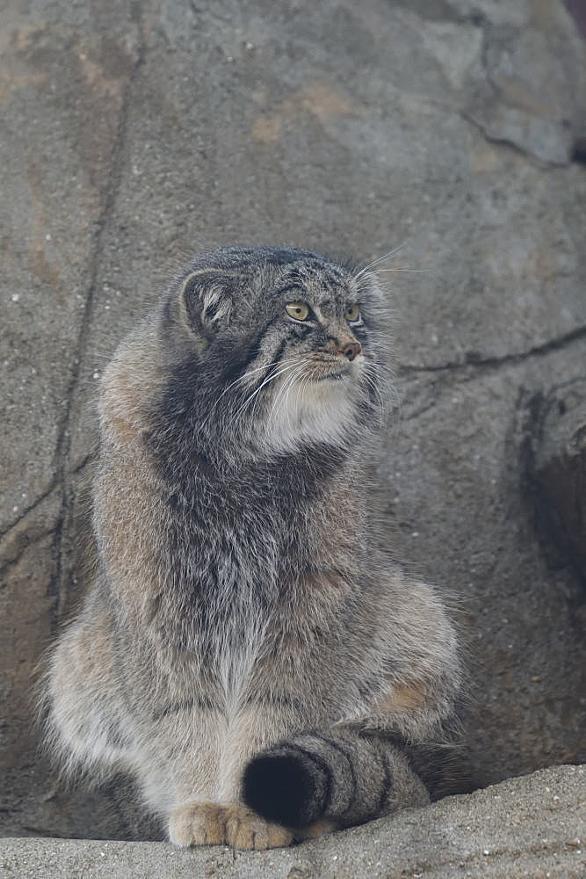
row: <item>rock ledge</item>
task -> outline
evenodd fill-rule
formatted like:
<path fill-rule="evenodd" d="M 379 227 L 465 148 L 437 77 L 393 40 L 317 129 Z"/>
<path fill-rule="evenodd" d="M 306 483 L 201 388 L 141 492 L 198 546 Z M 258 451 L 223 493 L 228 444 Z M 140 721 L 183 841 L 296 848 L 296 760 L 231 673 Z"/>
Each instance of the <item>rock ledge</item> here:
<path fill-rule="evenodd" d="M 528 776 L 512 779 L 467 796 L 449 798 L 425 809 L 409 810 L 393 818 L 387 818 L 290 849 L 259 853 L 242 853 L 219 847 L 193 851 L 177 850 L 164 843 L 114 842 L 36 838 L 13 838 L 0 841 L 0 874 L 7 877 L 57 879 L 72 877 L 122 879 L 166 879 L 191 879 L 198 876 L 246 879 L 373 879 L 479 877 L 577 879 L 586 875 L 586 766 L 564 766 L 540 771 Z"/>

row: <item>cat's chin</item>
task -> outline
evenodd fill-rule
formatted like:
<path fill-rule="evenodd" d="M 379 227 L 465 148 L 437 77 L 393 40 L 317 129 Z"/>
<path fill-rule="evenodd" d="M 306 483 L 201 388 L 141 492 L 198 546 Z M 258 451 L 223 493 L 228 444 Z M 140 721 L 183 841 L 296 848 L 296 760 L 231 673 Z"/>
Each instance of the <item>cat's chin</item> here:
<path fill-rule="evenodd" d="M 266 425 L 262 443 L 272 452 L 284 453 L 298 450 L 308 444 L 321 443 L 337 446 L 344 443 L 347 438 L 349 426 L 356 421 L 359 388 L 351 373 L 347 371 L 342 377 L 307 381 L 299 388 L 299 392 L 293 391 L 279 408 L 272 411 Z"/>
<path fill-rule="evenodd" d="M 310 380 L 304 385 L 302 390 L 304 403 L 309 406 L 333 399 L 338 400 L 345 398 L 354 399 L 357 388 L 355 377 L 347 371 L 338 374 L 334 373 Z"/>

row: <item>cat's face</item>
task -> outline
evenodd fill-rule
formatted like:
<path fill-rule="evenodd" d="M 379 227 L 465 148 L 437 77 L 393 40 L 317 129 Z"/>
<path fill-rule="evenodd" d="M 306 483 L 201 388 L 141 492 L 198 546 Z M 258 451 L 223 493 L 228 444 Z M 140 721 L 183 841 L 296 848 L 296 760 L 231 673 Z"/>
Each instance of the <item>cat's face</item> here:
<path fill-rule="evenodd" d="M 193 381 L 200 387 L 196 397 L 204 423 L 236 431 L 252 429 L 260 442 L 276 451 L 285 451 L 309 441 L 337 443 L 377 406 L 380 398 L 381 340 L 377 322 L 380 309 L 380 292 L 372 275 L 351 270 L 310 252 L 271 248 L 225 248 L 194 260 L 191 271 L 175 293 L 179 322 L 187 331 L 183 353 L 192 345 Z"/>

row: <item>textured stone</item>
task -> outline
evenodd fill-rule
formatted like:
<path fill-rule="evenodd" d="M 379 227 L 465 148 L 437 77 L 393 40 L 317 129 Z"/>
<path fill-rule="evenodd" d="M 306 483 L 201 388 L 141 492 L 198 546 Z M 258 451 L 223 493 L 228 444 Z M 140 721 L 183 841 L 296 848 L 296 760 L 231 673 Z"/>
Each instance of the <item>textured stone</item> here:
<path fill-rule="evenodd" d="M 194 875 L 227 879 L 400 879 L 442 879 L 486 877 L 490 879 L 582 879 L 586 871 L 586 768 L 573 766 L 547 770 L 519 779 L 514 779 L 468 796 L 450 798 L 422 810 L 408 810 L 393 818 L 387 818 L 290 849 L 275 850 L 264 853 L 242 853 L 222 847 L 191 851 L 175 849 L 164 843 L 97 842 L 47 839 L 7 839 L 0 842 L 0 867 L 3 876 L 24 879 L 95 879 L 106 875 L 115 879 L 191 879 Z"/>
<path fill-rule="evenodd" d="M 586 251 L 583 245 L 586 170 L 569 159 L 584 106 L 585 49 L 562 2 L 474 0 L 370 0 L 182 2 L 12 3 L 2 17 L 0 177 L 3 271 L 0 279 L 3 429 L 0 439 L 0 653 L 3 675 L 0 827 L 9 833 L 119 837 L 150 835 L 116 784 L 93 794 L 53 789 L 46 761 L 36 753 L 28 693 L 38 658 L 84 587 L 84 565 L 93 550 L 87 535 L 87 490 L 95 439 L 95 382 L 118 341 L 152 302 L 164 281 L 194 249 L 227 241 L 282 241 L 369 258 L 407 242 L 380 275 L 388 280 L 396 317 L 397 384 L 402 403 L 378 470 L 390 544 L 396 554 L 451 595 L 469 650 L 472 682 L 469 734 L 476 770 L 486 782 L 553 763 L 583 760 L 586 707 L 584 589 L 572 555 L 550 528 L 545 536 L 535 498 L 536 399 L 548 399 L 554 388 L 583 378 L 586 349 Z"/>
<path fill-rule="evenodd" d="M 534 436 L 531 450 L 534 456 L 535 496 L 536 509 L 540 517 L 544 541 L 549 535 L 553 540 L 554 548 L 561 551 L 562 560 L 569 556 L 573 561 L 578 576 L 586 589 L 586 378 L 577 378 L 552 389 L 546 398 L 536 397 L 534 409 L 537 429 Z"/>

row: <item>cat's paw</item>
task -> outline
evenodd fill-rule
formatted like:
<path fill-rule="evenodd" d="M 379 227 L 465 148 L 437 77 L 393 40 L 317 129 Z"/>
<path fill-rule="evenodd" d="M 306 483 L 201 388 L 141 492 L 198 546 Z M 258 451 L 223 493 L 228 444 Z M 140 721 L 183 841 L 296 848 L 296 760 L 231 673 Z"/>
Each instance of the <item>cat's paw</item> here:
<path fill-rule="evenodd" d="M 171 842 L 181 847 L 226 844 L 239 849 L 247 849 L 262 850 L 290 845 L 293 837 L 289 831 L 280 826 L 266 821 L 244 806 L 239 804 L 222 805 L 208 802 L 193 802 L 181 805 L 171 812 L 169 823 L 169 837 Z"/>
<path fill-rule="evenodd" d="M 226 842 L 234 848 L 243 849 L 265 850 L 273 848 L 289 846 L 293 839 L 292 833 L 282 826 L 268 822 L 246 807 L 238 804 L 226 807 Z"/>
<path fill-rule="evenodd" d="M 226 843 L 226 824 L 225 807 L 218 804 L 205 802 L 194 802 L 184 804 L 174 809 L 170 816 L 169 823 L 169 837 L 171 842 L 182 847 L 208 845 L 220 845 Z"/>

